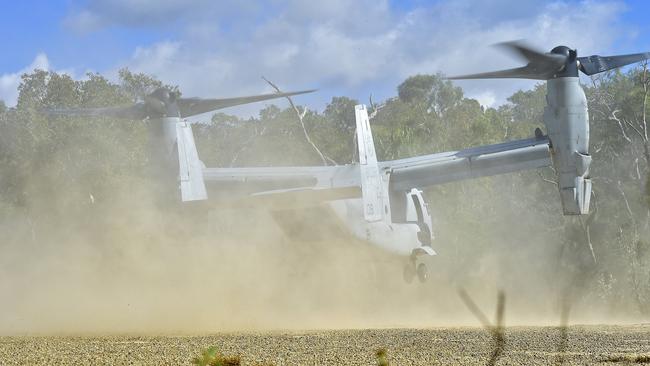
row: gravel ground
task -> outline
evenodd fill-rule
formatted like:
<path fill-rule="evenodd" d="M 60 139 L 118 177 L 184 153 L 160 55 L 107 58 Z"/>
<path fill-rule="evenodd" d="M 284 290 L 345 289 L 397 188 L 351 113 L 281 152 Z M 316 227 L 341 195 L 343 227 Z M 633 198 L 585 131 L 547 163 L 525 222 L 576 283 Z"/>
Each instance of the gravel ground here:
<path fill-rule="evenodd" d="M 487 332 L 479 328 L 435 328 L 423 329 L 348 330 L 255 333 L 228 333 L 200 336 L 113 336 L 91 337 L 0 337 L 0 365 L 189 365 L 191 358 L 209 346 L 215 346 L 226 355 L 241 355 L 242 365 L 376 365 L 375 351 L 380 348 L 387 348 L 390 365 L 485 365 L 491 353 L 492 339 Z M 627 364 L 613 362 L 617 356 L 633 357 L 650 354 L 650 325 L 630 326 L 572 326 L 568 332 L 568 342 L 564 356 L 566 365 L 604 365 Z M 556 327 L 513 327 L 506 330 L 506 347 L 498 365 L 542 365 L 557 364 L 560 333 Z"/>

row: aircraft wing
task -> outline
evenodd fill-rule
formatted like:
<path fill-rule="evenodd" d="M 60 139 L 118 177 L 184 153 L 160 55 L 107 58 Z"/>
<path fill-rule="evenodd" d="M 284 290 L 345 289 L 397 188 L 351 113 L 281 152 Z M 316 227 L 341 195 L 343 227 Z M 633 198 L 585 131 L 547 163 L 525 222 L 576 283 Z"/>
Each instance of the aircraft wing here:
<path fill-rule="evenodd" d="M 272 205 L 307 205 L 330 200 L 361 197 L 361 184 L 359 164 L 337 166 L 218 168 L 203 168 L 203 177 L 210 197 L 239 205 L 242 201 L 251 199 L 255 202 L 267 202 Z M 382 162 L 378 163 L 380 171 L 385 174 L 390 174 L 390 189 L 396 191 L 406 191 L 415 187 L 419 188 L 456 181 L 543 167 L 551 165 L 548 137 L 542 137 L 507 142 L 498 144 Z"/>
<path fill-rule="evenodd" d="M 477 147 L 457 151 L 440 153 L 384 162 L 380 162 L 380 168 L 391 171 L 390 180 L 390 190 L 408 190 L 414 187 L 423 187 L 467 179 L 482 177 L 544 167 L 552 164 L 550 153 L 549 141 L 547 137 L 540 137 Z"/>

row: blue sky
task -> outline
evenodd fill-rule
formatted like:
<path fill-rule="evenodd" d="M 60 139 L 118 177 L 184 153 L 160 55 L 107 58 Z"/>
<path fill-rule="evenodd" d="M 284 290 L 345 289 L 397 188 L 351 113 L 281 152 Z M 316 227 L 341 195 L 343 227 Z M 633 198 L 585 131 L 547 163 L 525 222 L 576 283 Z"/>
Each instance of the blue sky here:
<path fill-rule="evenodd" d="M 4 3 L 1 26 L 5 39 L 5 55 L 0 61 L 0 97 L 10 105 L 14 103 L 20 74 L 34 67 L 47 68 L 81 78 L 89 71 L 99 72 L 113 79 L 121 66 L 153 74 L 166 82 L 178 84 L 186 95 L 219 97 L 270 91 L 260 77 L 264 75 L 285 89 L 320 88 L 318 94 L 302 97 L 299 102 L 320 110 L 333 96 L 346 95 L 365 102 L 371 93 L 378 99 L 394 96 L 397 85 L 407 76 L 419 73 L 466 73 L 519 65 L 517 61 L 496 52 L 489 45 L 500 41 L 523 39 L 544 50 L 562 43 L 577 48 L 582 55 L 650 51 L 650 2 L 642 0 L 580 1 L 445 0 L 433 1 L 331 0 L 323 3 L 295 0 L 240 1 L 230 0 L 52 0 Z M 500 105 L 514 90 L 530 87 L 535 83 L 524 81 L 468 81 L 460 83 L 469 95 L 488 105 Z M 230 111 L 241 114 L 255 114 L 261 105 Z"/>

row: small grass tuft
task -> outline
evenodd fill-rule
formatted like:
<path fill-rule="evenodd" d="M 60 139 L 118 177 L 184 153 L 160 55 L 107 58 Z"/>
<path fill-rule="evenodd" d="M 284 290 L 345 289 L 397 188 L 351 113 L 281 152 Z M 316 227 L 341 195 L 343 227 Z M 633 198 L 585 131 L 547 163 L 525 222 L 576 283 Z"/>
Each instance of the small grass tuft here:
<path fill-rule="evenodd" d="M 201 355 L 192 359 L 192 364 L 198 366 L 241 366 L 241 360 L 240 356 L 224 356 L 220 354 L 215 347 L 209 347 L 202 352 Z"/>
<path fill-rule="evenodd" d="M 650 363 L 650 355 L 627 354 L 629 355 L 616 355 L 607 357 L 602 361 L 613 363 L 620 363 L 645 364 Z"/>
<path fill-rule="evenodd" d="M 377 360 L 377 365 L 380 366 L 389 366 L 388 357 L 387 359 L 388 353 L 388 352 L 386 348 L 380 348 L 375 351 L 375 355 Z"/>

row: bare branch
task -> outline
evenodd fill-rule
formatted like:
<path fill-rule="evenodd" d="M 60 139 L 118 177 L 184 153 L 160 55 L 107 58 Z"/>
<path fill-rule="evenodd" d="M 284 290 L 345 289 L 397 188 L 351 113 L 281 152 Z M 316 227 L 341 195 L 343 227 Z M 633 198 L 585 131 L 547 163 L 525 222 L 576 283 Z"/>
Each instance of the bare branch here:
<path fill-rule="evenodd" d="M 630 206 L 627 198 L 623 189 L 620 181 L 617 182 L 617 187 L 623 198 L 626 206 L 627 211 L 629 215 L 633 222 L 634 222 L 634 216 Z"/>
<path fill-rule="evenodd" d="M 369 103 L 372 110 L 372 111 L 369 116 L 369 120 L 373 119 L 384 106 L 385 108 L 386 103 L 385 102 L 378 105 L 375 104 L 372 99 L 372 94 L 370 94 L 369 99 Z"/>
<path fill-rule="evenodd" d="M 620 119 L 617 115 L 618 112 L 620 112 L 618 109 L 611 112 L 610 116 L 608 116 L 608 119 L 615 121 L 618 125 L 625 140 L 629 142 L 632 142 L 630 138 L 627 135 Z"/>
<path fill-rule="evenodd" d="M 625 124 L 629 126 L 631 128 L 643 139 L 645 139 L 644 135 L 641 130 L 639 130 L 638 126 L 634 125 L 633 123 L 628 120 L 624 118 L 622 118 L 621 121 Z"/>
<path fill-rule="evenodd" d="M 642 113 L 642 117 L 641 124 L 643 132 L 644 142 L 643 149 L 644 147 L 644 154 L 646 161 L 646 166 L 650 168 L 650 142 L 648 139 L 647 112 L 648 106 L 648 99 L 650 92 L 650 78 L 648 74 L 648 61 L 646 60 L 643 64 L 643 75 L 642 79 L 644 94 L 643 93 Z"/>
<path fill-rule="evenodd" d="M 290 96 L 288 96 L 285 98 L 289 101 L 290 105 L 294 110 L 297 115 L 303 131 L 305 137 L 307 141 L 318 154 L 322 161 L 323 165 L 328 165 L 327 160 L 333 162 L 336 166 L 336 162 L 332 159 L 324 155 L 312 140 L 308 132 L 304 123 L 304 118 L 308 110 L 304 107 L 302 113 L 299 109 L 293 102 Z M 262 79 L 264 80 L 279 93 L 281 93 L 280 88 L 275 84 L 263 76 L 262 75 Z"/>
<path fill-rule="evenodd" d="M 598 263 L 596 258 L 594 249 L 593 244 L 591 240 L 590 230 L 590 226 L 589 222 L 585 222 L 589 220 L 583 220 L 582 216 L 580 216 L 579 219 L 582 227 L 585 234 L 586 239 L 594 264 Z"/>
<path fill-rule="evenodd" d="M 537 173 L 542 180 L 548 183 L 555 184 L 553 185 L 558 186 L 558 182 L 545 178 L 543 174 L 540 170 L 537 170 Z"/>
<path fill-rule="evenodd" d="M 643 99 L 642 121 L 641 121 L 644 134 L 644 140 L 647 145 L 648 141 L 647 116 L 647 107 L 649 91 L 649 86 L 650 82 L 648 74 L 648 62 L 647 60 L 642 64 L 643 70 L 643 75 L 642 79 L 643 87 L 644 92 Z"/>

